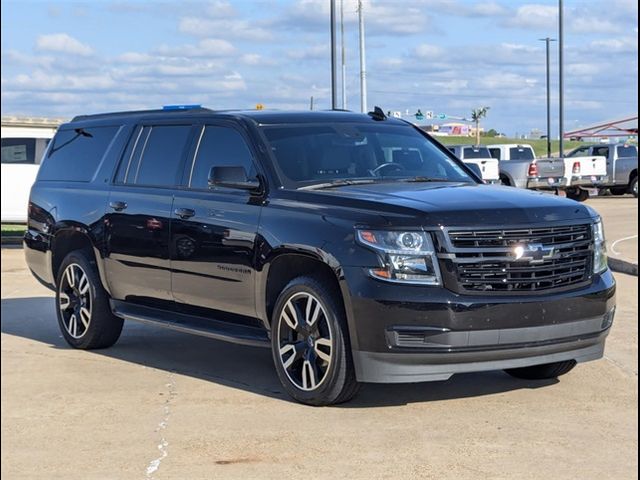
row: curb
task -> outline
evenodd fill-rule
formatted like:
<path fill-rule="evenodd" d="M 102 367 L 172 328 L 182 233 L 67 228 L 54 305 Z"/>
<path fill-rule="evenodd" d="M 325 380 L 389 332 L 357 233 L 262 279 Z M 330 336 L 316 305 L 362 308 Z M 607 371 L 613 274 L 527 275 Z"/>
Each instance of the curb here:
<path fill-rule="evenodd" d="M 617 258 L 608 257 L 608 264 L 610 269 L 616 272 L 627 274 L 635 276 L 638 276 L 638 265 L 639 264 Z"/>
<path fill-rule="evenodd" d="M 16 246 L 20 245 L 21 247 L 23 238 L 22 236 L 2 236 L 1 239 L 1 243 L 2 247 L 7 246 Z"/>

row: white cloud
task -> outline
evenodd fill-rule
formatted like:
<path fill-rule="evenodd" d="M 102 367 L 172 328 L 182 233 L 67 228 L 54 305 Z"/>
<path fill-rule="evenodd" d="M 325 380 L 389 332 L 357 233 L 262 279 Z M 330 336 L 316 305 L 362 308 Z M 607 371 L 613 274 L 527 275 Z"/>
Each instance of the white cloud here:
<path fill-rule="evenodd" d="M 191 57 L 195 58 L 206 57 L 226 57 L 236 52 L 235 48 L 228 40 L 210 38 L 201 40 L 195 45 L 190 44 L 177 46 L 171 46 L 163 45 L 157 48 L 156 52 L 161 55 L 171 57 Z"/>
<path fill-rule="evenodd" d="M 611 38 L 596 40 L 590 43 L 591 48 L 600 52 L 613 53 L 638 53 L 638 41 L 637 37 L 623 37 L 619 38 Z"/>
<path fill-rule="evenodd" d="M 504 24 L 506 26 L 512 26 L 524 28 L 547 28 L 553 26 L 557 23 L 558 14 L 558 10 L 557 6 L 537 4 L 528 4 L 518 7 L 513 18 L 505 19 Z"/>
<path fill-rule="evenodd" d="M 609 19 L 601 18 L 588 17 L 583 17 L 573 18 L 569 25 L 570 28 L 573 32 L 590 34 L 599 33 L 603 33 L 607 34 L 620 32 L 620 24 Z"/>
<path fill-rule="evenodd" d="M 436 59 L 442 56 L 443 52 L 442 48 L 433 45 L 427 44 L 421 44 L 415 48 L 414 53 L 415 57 L 425 60 L 429 60 Z"/>
<path fill-rule="evenodd" d="M 219 18 L 193 17 L 189 16 L 180 19 L 178 27 L 179 31 L 186 34 L 198 37 L 206 37 L 215 34 L 223 35 L 228 38 L 237 38 L 249 40 L 271 40 L 273 36 L 272 32 L 257 25 L 252 24 L 244 20 L 225 18 Z"/>
<path fill-rule="evenodd" d="M 65 33 L 56 33 L 58 34 L 41 35 L 37 38 L 36 45 L 36 49 L 39 51 L 43 51 L 61 53 L 83 56 L 88 56 L 93 53 L 93 49 L 89 46 L 81 42 Z"/>

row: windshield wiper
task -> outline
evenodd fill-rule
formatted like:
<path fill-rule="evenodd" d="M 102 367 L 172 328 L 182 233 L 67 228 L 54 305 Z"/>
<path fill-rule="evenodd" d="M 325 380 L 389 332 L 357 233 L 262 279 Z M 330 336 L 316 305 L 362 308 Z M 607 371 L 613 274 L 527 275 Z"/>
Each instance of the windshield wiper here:
<path fill-rule="evenodd" d="M 298 190 L 315 190 L 333 188 L 345 186 L 358 185 L 375 183 L 379 180 L 373 179 L 366 179 L 352 180 L 340 179 L 329 182 L 311 185 L 306 186 L 298 188 Z"/>
<path fill-rule="evenodd" d="M 402 182 L 453 182 L 453 180 L 444 178 L 436 178 L 421 176 L 414 176 L 416 177 L 412 177 L 400 178 L 395 181 Z"/>

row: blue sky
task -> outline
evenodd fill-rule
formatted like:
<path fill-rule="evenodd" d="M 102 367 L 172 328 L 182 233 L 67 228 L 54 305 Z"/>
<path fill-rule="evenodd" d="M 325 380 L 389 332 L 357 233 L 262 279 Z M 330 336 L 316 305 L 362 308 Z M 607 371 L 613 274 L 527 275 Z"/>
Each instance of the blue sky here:
<path fill-rule="evenodd" d="M 37 1 L 2 1 L 2 115 L 30 115 L 68 117 L 81 113 L 158 107 L 164 104 L 196 103 L 213 108 L 252 108 L 260 101 L 266 108 L 307 109 L 312 95 L 317 108 L 330 108 L 328 0 L 246 1 Z M 557 35 L 557 1 L 367 0 L 365 4 L 369 106 L 379 105 L 385 110 L 434 112 L 463 117 L 478 106 L 491 106 L 486 124 L 510 135 L 545 126 L 545 79 L 544 44 L 537 39 Z M 638 6 L 633 0 L 565 1 L 566 35 L 566 129 L 637 113 L 638 95 Z M 344 0 L 348 108 L 359 110 L 359 86 L 356 0 Z M 557 88 L 557 44 L 553 44 L 552 59 L 553 88 Z M 553 92 L 554 118 L 558 112 Z"/>

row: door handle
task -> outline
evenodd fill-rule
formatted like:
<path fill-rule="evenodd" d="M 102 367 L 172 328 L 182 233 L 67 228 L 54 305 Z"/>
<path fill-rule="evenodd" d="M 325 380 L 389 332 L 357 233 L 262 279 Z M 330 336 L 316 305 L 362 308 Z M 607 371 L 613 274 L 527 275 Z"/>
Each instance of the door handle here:
<path fill-rule="evenodd" d="M 185 208 L 176 208 L 174 212 L 177 216 L 183 219 L 187 219 L 192 217 L 195 215 L 195 211 L 193 209 Z"/>
<path fill-rule="evenodd" d="M 118 212 L 121 211 L 125 210 L 127 207 L 127 203 L 122 201 L 111 201 L 109 205 L 111 209 L 112 209 Z"/>

